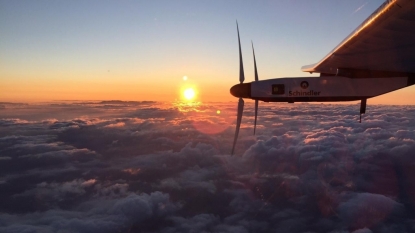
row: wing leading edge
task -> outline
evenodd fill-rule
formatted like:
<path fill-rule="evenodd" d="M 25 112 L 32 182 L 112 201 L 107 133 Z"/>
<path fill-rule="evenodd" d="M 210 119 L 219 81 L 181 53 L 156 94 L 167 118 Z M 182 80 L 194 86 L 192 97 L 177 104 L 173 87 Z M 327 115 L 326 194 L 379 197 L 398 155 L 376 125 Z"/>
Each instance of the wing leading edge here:
<path fill-rule="evenodd" d="M 373 71 L 411 73 L 415 73 L 415 0 L 387 0 L 353 32 L 325 57 L 319 62 L 315 64 L 302 67 L 302 71 L 313 73 L 338 74 L 339 70 L 350 70 Z"/>

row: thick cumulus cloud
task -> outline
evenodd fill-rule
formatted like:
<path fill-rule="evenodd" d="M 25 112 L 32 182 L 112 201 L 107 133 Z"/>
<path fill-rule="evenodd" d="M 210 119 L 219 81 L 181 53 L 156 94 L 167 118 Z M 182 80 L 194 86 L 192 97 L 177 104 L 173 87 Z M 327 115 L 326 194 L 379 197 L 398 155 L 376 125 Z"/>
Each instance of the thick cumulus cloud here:
<path fill-rule="evenodd" d="M 234 132 L 235 103 L 194 104 L 145 102 L 104 101 L 100 102 L 70 102 L 36 105 L 1 103 L 0 114 L 0 223 L 0 232 L 360 232 L 415 232 L 415 159 L 415 106 L 369 106 L 362 123 L 358 122 L 359 105 L 281 104 L 261 104 L 256 135 L 252 135 L 254 116 L 252 107 L 247 102 L 235 156 L 230 155 Z"/>

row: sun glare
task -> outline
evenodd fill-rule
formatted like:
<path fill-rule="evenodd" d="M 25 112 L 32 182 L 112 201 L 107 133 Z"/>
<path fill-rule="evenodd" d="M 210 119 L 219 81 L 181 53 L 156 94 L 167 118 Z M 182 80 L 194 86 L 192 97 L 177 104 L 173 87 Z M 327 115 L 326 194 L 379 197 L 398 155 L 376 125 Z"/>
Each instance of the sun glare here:
<path fill-rule="evenodd" d="M 186 88 L 188 89 L 184 90 L 183 94 L 186 100 L 193 100 L 196 94 L 195 93 L 194 89 L 192 88 Z"/>

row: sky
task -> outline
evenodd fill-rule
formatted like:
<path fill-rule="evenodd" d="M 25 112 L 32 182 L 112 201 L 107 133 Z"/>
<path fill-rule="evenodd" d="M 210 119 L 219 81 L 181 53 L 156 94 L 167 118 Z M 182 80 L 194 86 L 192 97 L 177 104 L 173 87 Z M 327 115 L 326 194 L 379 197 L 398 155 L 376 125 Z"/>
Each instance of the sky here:
<path fill-rule="evenodd" d="M 199 101 L 235 101 L 229 93 L 229 88 L 238 82 L 239 69 L 237 37 L 235 20 L 239 22 L 245 69 L 246 81 L 253 81 L 253 62 L 250 40 L 254 42 L 260 79 L 311 76 L 300 71 L 301 66 L 316 63 L 335 47 L 381 4 L 384 0 L 319 1 L 297 0 L 261 1 L 239 1 L 235 0 L 221 1 L 160 0 L 148 1 L 27 1 L 0 0 L 0 102 L 35 102 L 63 100 L 120 100 L 143 101 L 174 101 L 181 98 L 183 86 L 194 86 Z M 414 104 L 415 89 L 410 87 L 369 101 L 380 104 Z M 182 80 L 186 75 L 187 81 Z"/>
<path fill-rule="evenodd" d="M 0 233 L 27 232 L 76 232 L 80 233 L 95 232 L 154 232 L 171 233 L 202 232 L 241 233 L 292 232 L 364 233 L 415 232 L 415 163 L 413 157 L 415 146 L 415 106 L 370 105 L 362 123 L 358 122 L 358 104 L 344 105 L 318 104 L 261 104 L 256 136 L 253 135 L 253 105 L 246 105 L 239 138 L 234 156 L 230 156 L 235 126 L 234 103 L 199 104 L 194 106 L 147 101 L 129 102 L 116 101 L 68 102 L 42 104 L 0 103 L 0 207 Z"/>

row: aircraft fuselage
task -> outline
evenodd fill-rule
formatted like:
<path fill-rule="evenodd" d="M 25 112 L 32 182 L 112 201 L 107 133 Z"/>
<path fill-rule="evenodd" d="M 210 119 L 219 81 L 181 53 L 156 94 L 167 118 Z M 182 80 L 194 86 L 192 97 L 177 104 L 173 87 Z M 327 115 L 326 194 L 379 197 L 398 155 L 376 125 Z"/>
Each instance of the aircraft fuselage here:
<path fill-rule="evenodd" d="M 269 102 L 324 102 L 351 101 L 367 99 L 409 86 L 414 84 L 414 79 L 407 77 L 366 78 L 352 78 L 337 76 L 322 76 L 318 77 L 304 77 L 282 78 L 264 80 L 248 83 L 238 84 L 232 87 L 230 91 L 233 96 L 241 98 L 247 98 Z"/>

